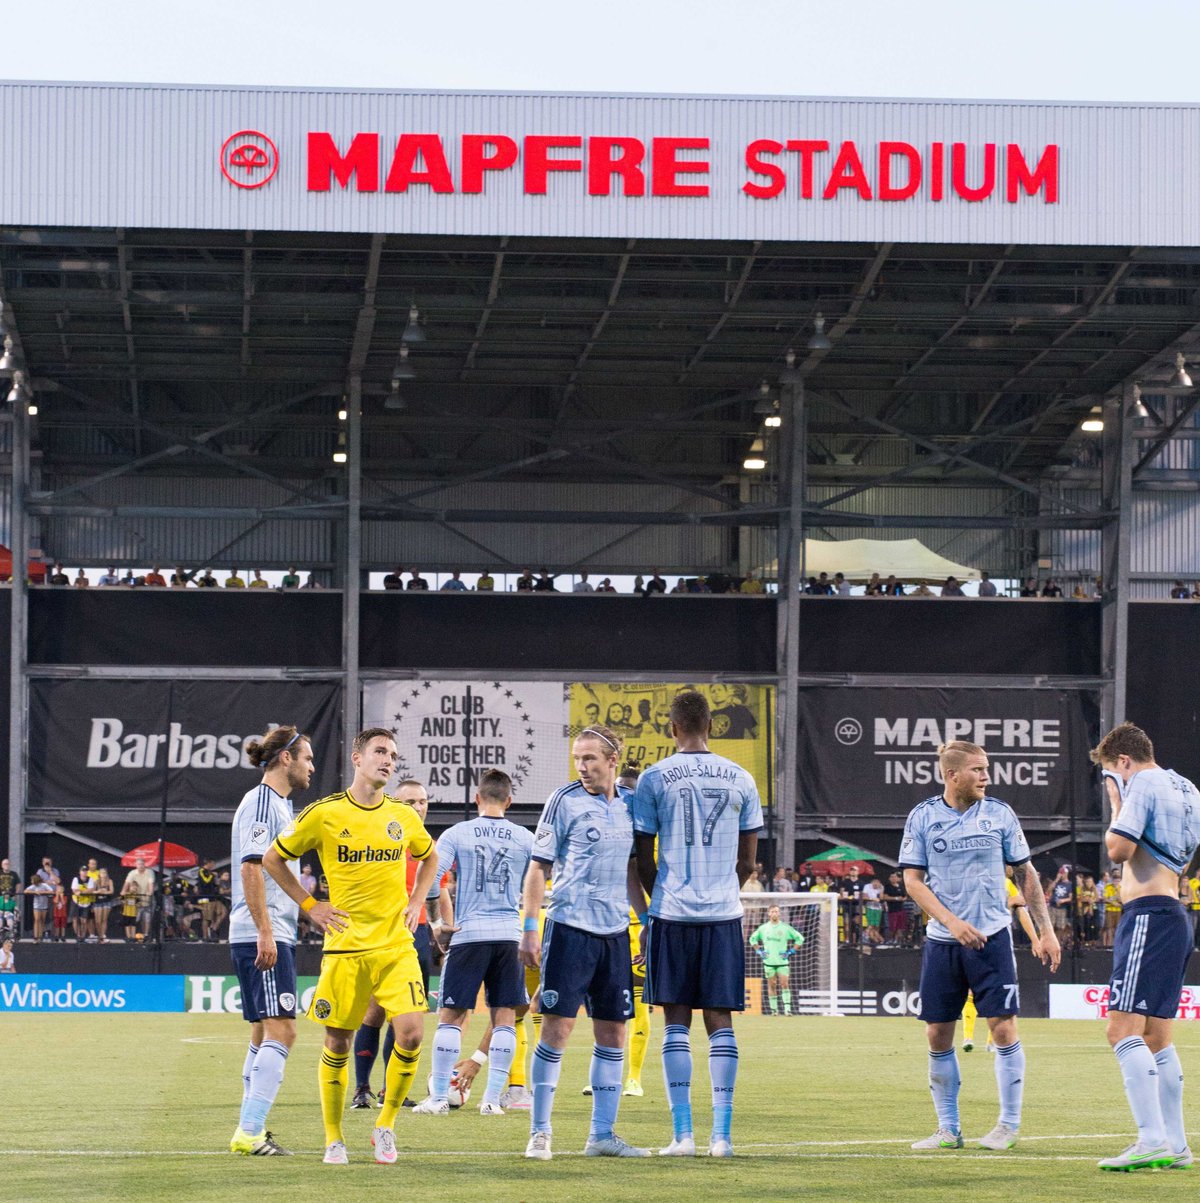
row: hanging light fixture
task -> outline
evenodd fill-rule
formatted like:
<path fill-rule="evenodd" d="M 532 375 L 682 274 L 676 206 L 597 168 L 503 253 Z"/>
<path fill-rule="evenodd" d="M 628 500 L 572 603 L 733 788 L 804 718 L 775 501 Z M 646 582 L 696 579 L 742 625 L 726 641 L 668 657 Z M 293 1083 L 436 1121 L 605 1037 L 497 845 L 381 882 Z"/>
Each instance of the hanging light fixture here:
<path fill-rule="evenodd" d="M 345 464 L 348 460 L 346 433 L 343 431 L 339 433 L 337 444 L 332 457 L 333 462 L 337 464 Z"/>
<path fill-rule="evenodd" d="M 383 403 L 383 408 L 388 411 L 395 412 L 400 412 L 406 410 L 408 404 L 407 399 L 401 395 L 399 387 L 399 381 L 392 381 L 392 391 Z"/>
<path fill-rule="evenodd" d="M 1104 424 L 1102 416 L 1102 410 L 1100 406 L 1095 406 L 1090 409 L 1088 416 L 1082 421 L 1080 429 L 1085 432 L 1092 433 L 1103 432 Z"/>
<path fill-rule="evenodd" d="M 411 380 L 416 378 L 416 374 L 408 361 L 409 350 L 407 345 L 402 345 L 399 351 L 398 358 L 391 377 L 393 386 L 404 380 Z"/>
<path fill-rule="evenodd" d="M 4 348 L 3 354 L 0 358 L 0 373 L 13 373 L 21 368 L 21 359 L 15 350 L 11 333 L 4 336 L 3 344 Z"/>
<path fill-rule="evenodd" d="M 1143 401 L 1140 384 L 1134 383 L 1132 390 L 1132 398 L 1130 408 L 1127 416 L 1143 420 L 1149 420 L 1152 416 L 1150 411 Z"/>
<path fill-rule="evenodd" d="M 748 453 L 743 462 L 743 469 L 751 471 L 760 471 L 766 468 L 765 445 L 762 437 L 757 437 L 752 442 Z"/>
<path fill-rule="evenodd" d="M 1186 368 L 1185 356 L 1181 352 L 1176 354 L 1174 361 L 1175 371 L 1168 383 L 1168 387 L 1182 389 L 1193 389 L 1193 381 Z"/>
<path fill-rule="evenodd" d="M 419 321 L 419 311 L 414 302 L 410 308 L 407 323 L 401 337 L 401 343 L 421 343 L 426 341 L 426 335 Z"/>
<path fill-rule="evenodd" d="M 765 417 L 763 425 L 768 428 L 779 428 L 782 424 L 782 418 L 780 412 L 775 412 Z"/>
<path fill-rule="evenodd" d="M 19 403 L 24 399 L 25 385 L 25 377 L 23 371 L 17 370 L 13 372 L 11 388 L 7 395 L 7 402 L 14 405 Z"/>
<path fill-rule="evenodd" d="M 825 332 L 825 319 L 823 314 L 818 311 L 813 318 L 814 332 L 807 342 L 807 349 L 811 351 L 827 351 L 832 348 L 832 344 Z"/>
<path fill-rule="evenodd" d="M 802 384 L 804 380 L 803 374 L 796 367 L 796 356 L 794 350 L 789 348 L 785 356 L 785 367 L 781 372 L 778 379 L 780 385 L 795 385 Z"/>

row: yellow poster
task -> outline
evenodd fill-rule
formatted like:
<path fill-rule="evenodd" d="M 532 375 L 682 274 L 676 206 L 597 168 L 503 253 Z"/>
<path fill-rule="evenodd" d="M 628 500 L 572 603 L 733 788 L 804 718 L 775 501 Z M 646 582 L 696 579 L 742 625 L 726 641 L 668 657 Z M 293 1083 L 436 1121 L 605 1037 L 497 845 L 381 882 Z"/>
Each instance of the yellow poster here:
<path fill-rule="evenodd" d="M 675 752 L 669 725 L 669 709 L 672 698 L 682 689 L 696 689 L 708 698 L 713 720 L 709 749 L 738 763 L 754 776 L 764 806 L 771 801 L 774 687 L 739 683 L 685 684 L 604 682 L 570 684 L 569 729 L 572 737 L 587 726 L 599 722 L 613 729 L 624 741 L 622 763 L 635 760 L 643 769 Z"/>

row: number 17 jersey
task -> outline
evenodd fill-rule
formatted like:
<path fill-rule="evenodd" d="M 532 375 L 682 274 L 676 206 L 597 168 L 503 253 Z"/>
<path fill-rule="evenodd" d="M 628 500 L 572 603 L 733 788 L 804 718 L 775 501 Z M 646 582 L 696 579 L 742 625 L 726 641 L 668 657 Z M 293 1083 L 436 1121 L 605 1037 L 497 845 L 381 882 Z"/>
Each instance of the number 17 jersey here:
<path fill-rule="evenodd" d="M 739 918 L 742 914 L 736 865 L 740 833 L 760 830 L 763 825 L 762 809 L 754 779 L 746 770 L 731 760 L 708 751 L 677 753 L 651 766 L 640 776 L 632 807 L 634 831 L 658 836 L 657 875 L 649 912 L 652 916 L 678 922 L 709 923 Z"/>
<path fill-rule="evenodd" d="M 534 841 L 533 833 L 504 818 L 487 817 L 460 822 L 446 830 L 437 842 L 439 868 L 455 871 L 456 876 L 454 944 L 502 941 L 520 941 L 519 916 L 523 883 L 528 868 Z"/>

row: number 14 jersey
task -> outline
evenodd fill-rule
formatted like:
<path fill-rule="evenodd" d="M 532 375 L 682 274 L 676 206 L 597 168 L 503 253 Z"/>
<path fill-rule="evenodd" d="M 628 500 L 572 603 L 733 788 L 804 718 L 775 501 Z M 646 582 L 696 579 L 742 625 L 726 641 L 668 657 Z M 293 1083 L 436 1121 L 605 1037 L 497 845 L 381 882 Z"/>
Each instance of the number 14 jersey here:
<path fill-rule="evenodd" d="M 720 755 L 704 752 L 679 752 L 653 765 L 640 776 L 632 807 L 634 832 L 658 836 L 658 870 L 649 913 L 655 917 L 680 922 L 720 922 L 742 916 L 736 867 L 740 833 L 761 830 L 763 815 L 755 781 L 744 768 Z"/>
<path fill-rule="evenodd" d="M 437 842 L 439 868 L 455 871 L 456 877 L 454 944 L 520 940 L 518 920 L 523 883 L 534 843 L 533 833 L 504 818 L 487 817 L 459 822 L 445 831 Z"/>

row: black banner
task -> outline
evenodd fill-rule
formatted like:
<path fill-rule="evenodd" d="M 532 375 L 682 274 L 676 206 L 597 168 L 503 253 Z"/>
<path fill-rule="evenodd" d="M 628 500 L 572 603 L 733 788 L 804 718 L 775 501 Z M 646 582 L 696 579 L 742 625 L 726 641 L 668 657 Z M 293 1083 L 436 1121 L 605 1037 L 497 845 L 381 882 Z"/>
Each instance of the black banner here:
<path fill-rule="evenodd" d="M 1049 690 L 813 687 L 799 690 L 799 763 L 801 808 L 811 813 L 881 817 L 904 816 L 917 802 L 942 790 L 936 752 L 939 744 L 962 739 L 982 745 L 990 758 L 990 794 L 1009 802 L 1020 815 L 1069 815 L 1073 807 L 1078 818 L 1099 818 L 1099 793 L 1087 750 L 1097 741 L 1098 712 L 1094 699 L 1078 690 Z"/>
<path fill-rule="evenodd" d="M 317 769 L 311 788 L 297 801 L 302 804 L 338 789 L 340 691 L 335 684 L 322 682 L 36 680 L 30 686 L 30 810 L 90 805 L 158 810 L 166 789 L 169 808 L 231 810 L 262 775 L 244 756 L 245 741 L 277 725 L 294 724 L 311 736 Z"/>

